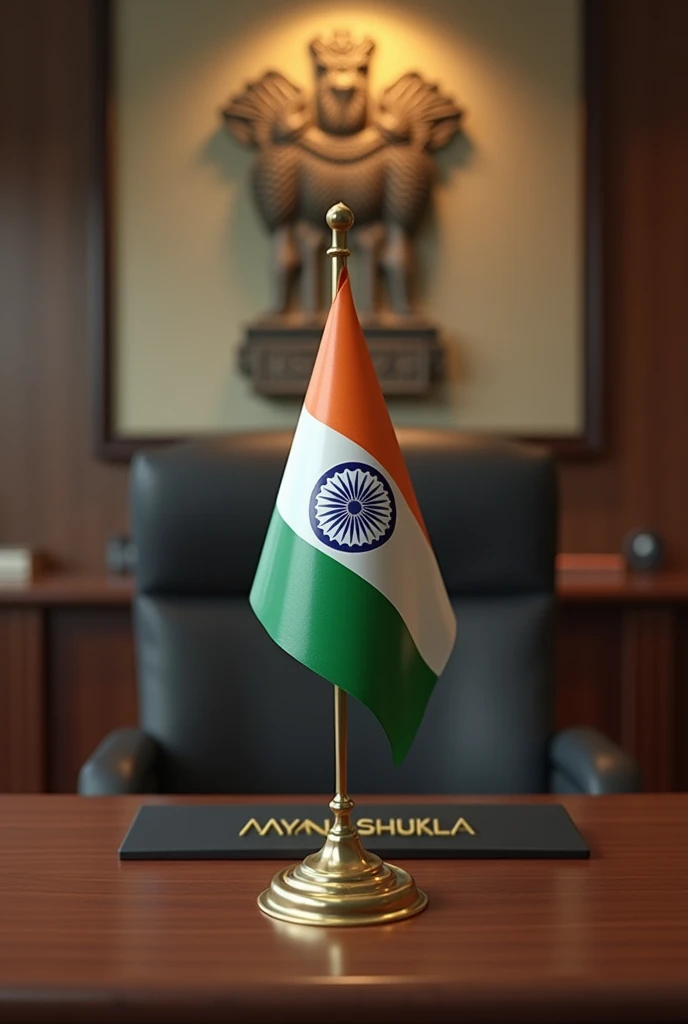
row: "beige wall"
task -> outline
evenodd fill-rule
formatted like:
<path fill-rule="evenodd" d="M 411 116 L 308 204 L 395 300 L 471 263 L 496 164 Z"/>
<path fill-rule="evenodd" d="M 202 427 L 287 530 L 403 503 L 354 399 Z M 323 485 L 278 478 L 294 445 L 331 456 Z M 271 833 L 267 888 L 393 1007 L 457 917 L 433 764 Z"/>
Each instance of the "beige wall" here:
<path fill-rule="evenodd" d="M 371 70 L 372 95 L 406 70 L 416 69 L 437 81 L 466 108 L 466 142 L 456 141 L 439 156 L 440 176 L 433 213 L 419 239 L 422 307 L 439 324 L 448 353 L 450 378 L 429 401 L 390 403 L 395 422 L 536 433 L 576 433 L 582 421 L 579 6 L 576 0 L 371 0 L 344 4 L 327 0 L 118 0 L 116 83 L 117 106 L 115 308 L 115 420 L 121 434 L 192 433 L 295 423 L 299 403 L 259 399 L 235 367 L 244 324 L 267 307 L 269 243 L 250 196 L 249 172 L 252 156 L 220 128 L 219 109 L 230 95 L 271 66 L 310 89 L 312 78 L 306 44 L 313 35 L 339 26 L 374 36 L 378 44 Z"/>

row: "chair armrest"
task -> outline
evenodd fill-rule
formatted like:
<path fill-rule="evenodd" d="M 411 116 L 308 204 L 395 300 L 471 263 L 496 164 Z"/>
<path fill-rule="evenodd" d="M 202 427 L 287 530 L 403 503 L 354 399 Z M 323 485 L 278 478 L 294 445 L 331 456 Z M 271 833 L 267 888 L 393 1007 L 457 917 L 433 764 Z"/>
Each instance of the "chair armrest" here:
<path fill-rule="evenodd" d="M 86 796 L 127 794 L 157 792 L 156 765 L 159 759 L 159 749 L 155 741 L 138 728 L 121 728 L 110 733 L 99 745 L 80 770 L 78 781 L 78 793 Z"/>
<path fill-rule="evenodd" d="M 618 745 L 595 729 L 586 727 L 564 729 L 555 735 L 550 745 L 550 791 L 557 793 L 582 793 L 596 795 L 638 792 L 641 788 L 641 775 L 638 763 L 632 756 L 624 752 Z"/>

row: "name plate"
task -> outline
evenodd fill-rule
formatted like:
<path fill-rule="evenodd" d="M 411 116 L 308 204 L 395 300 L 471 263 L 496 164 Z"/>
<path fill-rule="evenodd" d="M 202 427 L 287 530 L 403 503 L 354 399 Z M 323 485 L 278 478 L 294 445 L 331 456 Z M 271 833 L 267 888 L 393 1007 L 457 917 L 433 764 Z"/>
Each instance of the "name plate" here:
<path fill-rule="evenodd" d="M 563 806 L 555 804 L 458 804 L 356 804 L 352 817 L 366 848 L 387 859 L 422 858 L 589 858 L 590 850 Z M 321 846 L 332 821 L 325 800 L 322 808 L 315 804 L 281 804 L 147 805 L 140 808 L 118 851 L 120 860 L 190 859 L 301 859 Z"/>

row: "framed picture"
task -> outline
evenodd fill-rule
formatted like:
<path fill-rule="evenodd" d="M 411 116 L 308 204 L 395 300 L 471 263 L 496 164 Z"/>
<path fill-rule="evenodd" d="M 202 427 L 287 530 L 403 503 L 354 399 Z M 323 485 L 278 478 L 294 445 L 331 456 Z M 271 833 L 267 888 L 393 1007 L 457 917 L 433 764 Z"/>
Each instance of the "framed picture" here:
<path fill-rule="evenodd" d="M 293 427 L 301 404 L 298 397 L 269 397 L 253 388 L 240 359 L 247 324 L 270 308 L 274 249 L 251 190 L 254 153 L 228 132 L 221 113 L 227 102 L 271 69 L 285 75 L 311 103 L 316 74 L 311 43 L 343 27 L 353 38 L 373 41 L 365 85 L 370 119 L 386 85 L 414 71 L 455 100 L 462 113 L 460 131 L 437 155 L 431 205 L 412 241 L 417 310 L 437 325 L 444 370 L 423 397 L 389 397 L 390 410 L 396 425 L 442 427 L 540 441 L 565 458 L 595 457 L 603 447 L 601 131 L 598 9 L 592 0 L 424 0 L 401 0 L 392 8 L 383 0 L 347 4 L 309 0 L 294 6 L 271 0 L 235 5 L 222 0 L 111 0 L 95 4 L 99 77 L 97 93 L 98 143 L 92 225 L 93 258 L 95 443 L 99 457 L 124 460 L 139 448 L 236 431 Z"/>

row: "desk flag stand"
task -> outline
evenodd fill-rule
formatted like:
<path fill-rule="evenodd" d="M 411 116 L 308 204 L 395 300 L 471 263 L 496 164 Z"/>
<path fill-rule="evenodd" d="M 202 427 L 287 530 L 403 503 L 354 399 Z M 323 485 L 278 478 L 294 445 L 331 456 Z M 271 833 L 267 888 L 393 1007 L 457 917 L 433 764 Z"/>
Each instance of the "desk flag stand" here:
<path fill-rule="evenodd" d="M 417 888 L 412 876 L 403 869 L 385 863 L 376 855 L 365 850 L 351 821 L 353 802 L 347 794 L 347 693 L 335 684 L 334 689 L 335 754 L 335 795 L 329 806 L 334 816 L 334 822 L 321 850 L 306 857 L 302 863 L 280 870 L 274 877 L 269 888 L 258 896 L 258 906 L 266 915 L 291 923 L 321 926 L 342 926 L 384 924 L 408 918 L 422 911 L 427 905 L 427 896 Z M 328 210 L 326 221 L 332 232 L 332 243 L 326 254 L 332 259 L 332 301 L 336 296 L 342 271 L 350 254 L 347 244 L 347 233 L 355 223 L 352 211 L 341 202 Z"/>

